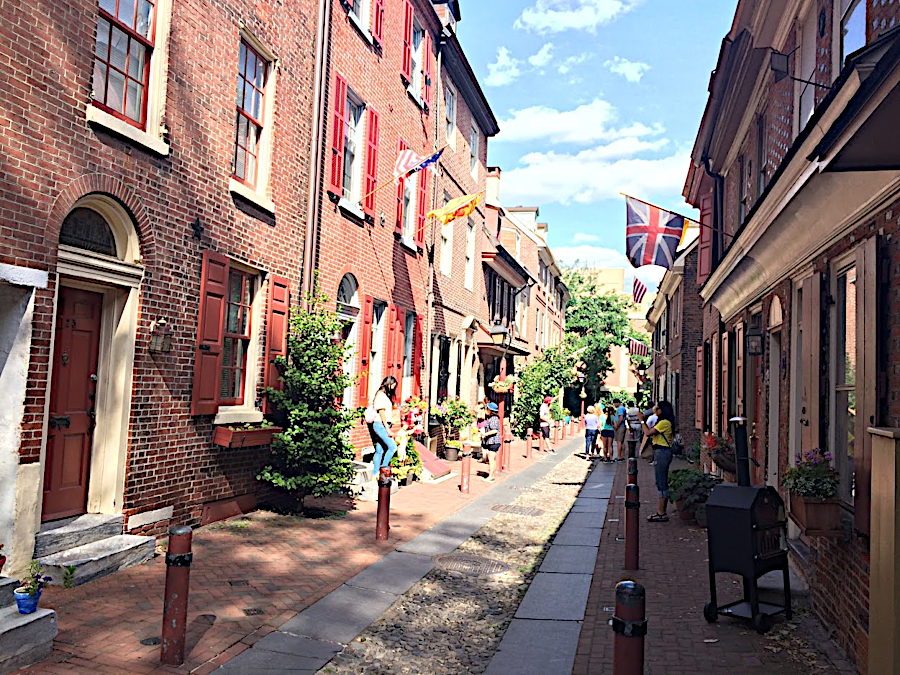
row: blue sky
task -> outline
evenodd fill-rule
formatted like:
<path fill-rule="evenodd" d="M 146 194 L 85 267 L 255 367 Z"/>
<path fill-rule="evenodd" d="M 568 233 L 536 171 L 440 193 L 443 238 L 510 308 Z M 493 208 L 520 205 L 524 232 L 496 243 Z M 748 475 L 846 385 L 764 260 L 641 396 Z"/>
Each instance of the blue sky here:
<path fill-rule="evenodd" d="M 710 73 L 715 65 L 721 41 L 730 26 L 735 3 L 725 0 L 483 0 L 462 2 L 458 35 L 500 123 L 501 133 L 489 142 L 489 164 L 502 167 L 501 200 L 505 205 L 539 205 L 543 221 L 549 222 L 549 242 L 558 260 L 607 267 L 626 267 L 630 284 L 631 268 L 624 255 L 625 209 L 620 190 L 692 217 L 697 215 L 681 198 L 689 155 L 705 104 Z M 654 288 L 664 269 L 646 266 L 636 274 Z"/>

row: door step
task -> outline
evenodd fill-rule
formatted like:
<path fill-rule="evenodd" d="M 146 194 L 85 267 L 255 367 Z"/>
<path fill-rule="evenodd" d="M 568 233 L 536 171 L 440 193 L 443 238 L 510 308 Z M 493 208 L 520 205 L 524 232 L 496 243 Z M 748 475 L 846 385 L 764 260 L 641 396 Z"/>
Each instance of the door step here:
<path fill-rule="evenodd" d="M 113 573 L 121 569 L 140 564 L 152 558 L 155 552 L 155 537 L 119 534 L 38 558 L 43 574 L 51 576 L 53 585 L 63 585 L 67 567 L 74 567 L 73 585 L 79 585 Z"/>
<path fill-rule="evenodd" d="M 44 524 L 35 538 L 34 558 L 40 558 L 97 541 L 123 533 L 124 515 L 85 514 Z"/>
<path fill-rule="evenodd" d="M 13 592 L 19 585 L 19 581 L 15 579 L 4 577 L 0 577 L 0 610 L 15 604 Z"/>
<path fill-rule="evenodd" d="M 19 614 L 15 603 L 0 607 L 0 675 L 5 675 L 39 662 L 49 657 L 52 650 L 53 641 L 57 635 L 57 616 L 53 610 L 40 608 L 32 614 Z M 0 603 L 7 601 L 7 580 L 0 577 Z M 19 585 L 14 579 L 13 584 L 8 591 L 8 596 L 12 598 L 12 589 Z"/>

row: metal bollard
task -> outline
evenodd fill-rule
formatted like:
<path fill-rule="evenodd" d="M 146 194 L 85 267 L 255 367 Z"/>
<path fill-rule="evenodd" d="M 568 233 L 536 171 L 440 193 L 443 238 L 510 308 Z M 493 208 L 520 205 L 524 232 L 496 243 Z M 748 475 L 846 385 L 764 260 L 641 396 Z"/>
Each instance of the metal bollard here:
<path fill-rule="evenodd" d="M 613 675 L 644 675 L 644 637 L 647 633 L 647 621 L 645 617 L 645 590 L 643 586 L 633 581 L 622 581 L 617 584 L 615 613 L 609 622 L 614 631 Z"/>
<path fill-rule="evenodd" d="M 552 426 L 554 426 L 553 433 L 553 439 L 554 447 L 558 444 L 559 440 L 559 428 L 560 424 L 561 423 L 557 422 Z"/>
<path fill-rule="evenodd" d="M 462 458 L 460 478 L 460 491 L 464 494 L 469 494 L 470 490 L 471 451 L 463 453 Z"/>
<path fill-rule="evenodd" d="M 627 458 L 637 458 L 637 440 L 633 435 L 627 440 Z"/>
<path fill-rule="evenodd" d="M 629 570 L 637 570 L 639 566 L 639 512 L 640 506 L 638 485 L 628 483 L 626 487 L 625 502 L 625 562 L 624 569 Z"/>
<path fill-rule="evenodd" d="M 376 522 L 376 540 L 383 541 L 388 539 L 388 534 L 390 529 L 389 522 L 390 494 L 392 485 L 389 468 L 382 468 L 379 475 L 378 484 L 378 502 Z"/>
<path fill-rule="evenodd" d="M 177 526 L 170 529 L 168 547 L 165 558 L 166 574 L 160 658 L 161 662 L 168 665 L 183 665 L 185 658 L 185 641 L 188 600 L 190 566 L 192 562 L 191 544 L 192 540 L 192 528 L 188 526 Z"/>
<path fill-rule="evenodd" d="M 532 449 L 533 442 L 532 429 L 528 428 L 526 431 L 525 440 L 526 438 L 526 458 L 530 460 L 532 457 Z"/>
<path fill-rule="evenodd" d="M 627 461 L 627 471 L 628 483 L 633 484 L 637 484 L 638 466 L 637 459 L 633 457 L 629 457 Z"/>
<path fill-rule="evenodd" d="M 511 443 L 512 443 L 511 433 L 508 426 L 504 430 L 504 436 L 501 449 L 501 461 L 504 472 L 510 470 Z"/>

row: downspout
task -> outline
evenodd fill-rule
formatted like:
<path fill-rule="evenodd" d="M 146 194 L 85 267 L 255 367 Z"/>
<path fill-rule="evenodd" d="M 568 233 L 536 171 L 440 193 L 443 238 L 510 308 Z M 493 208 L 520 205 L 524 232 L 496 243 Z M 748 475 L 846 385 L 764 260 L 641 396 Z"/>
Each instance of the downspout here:
<path fill-rule="evenodd" d="M 307 294 L 312 293 L 317 267 L 317 253 L 319 240 L 321 211 L 319 207 L 321 172 L 324 148 L 324 117 L 327 70 L 326 66 L 330 40 L 330 32 L 331 0 L 320 0 L 316 34 L 316 59 L 314 77 L 313 106 L 313 132 L 310 151 L 310 165 L 306 215 L 306 227 L 301 275 L 301 306 L 307 307 Z"/>

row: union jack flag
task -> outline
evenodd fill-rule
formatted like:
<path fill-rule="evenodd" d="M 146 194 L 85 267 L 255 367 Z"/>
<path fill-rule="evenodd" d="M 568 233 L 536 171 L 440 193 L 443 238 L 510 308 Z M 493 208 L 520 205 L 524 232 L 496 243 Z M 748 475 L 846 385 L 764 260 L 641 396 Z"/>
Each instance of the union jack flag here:
<path fill-rule="evenodd" d="M 633 299 L 635 304 L 640 304 L 644 297 L 647 291 L 647 287 L 635 276 L 633 284 Z"/>
<path fill-rule="evenodd" d="M 626 197 L 627 224 L 626 235 L 626 254 L 634 267 L 656 264 L 670 270 L 673 266 L 677 248 L 681 240 L 685 225 L 685 218 L 631 197 Z"/>
<path fill-rule="evenodd" d="M 418 171 L 420 171 L 436 163 L 443 151 L 443 149 L 426 158 L 418 155 L 411 150 L 406 149 L 399 152 L 395 165 L 394 174 L 395 183 Z"/>
<path fill-rule="evenodd" d="M 629 351 L 632 354 L 638 356 L 649 356 L 649 347 L 645 344 L 634 338 L 630 338 Z"/>

